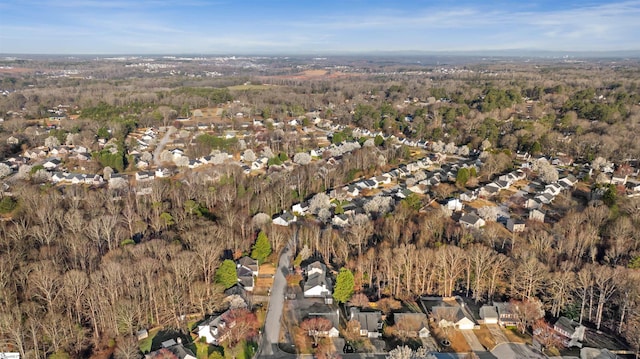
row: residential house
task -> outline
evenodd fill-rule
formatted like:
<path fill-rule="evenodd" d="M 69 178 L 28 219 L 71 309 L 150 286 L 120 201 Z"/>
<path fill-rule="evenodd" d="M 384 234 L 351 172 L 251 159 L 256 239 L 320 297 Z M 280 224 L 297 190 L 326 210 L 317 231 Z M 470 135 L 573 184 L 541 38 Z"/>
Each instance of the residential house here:
<path fill-rule="evenodd" d="M 20 141 L 18 138 L 11 136 L 6 140 L 7 145 L 17 145 L 21 142 Z"/>
<path fill-rule="evenodd" d="M 414 193 L 410 190 L 406 188 L 402 188 L 402 186 L 395 195 L 396 195 L 396 197 L 403 199 L 405 199 Z"/>
<path fill-rule="evenodd" d="M 167 168 L 159 168 L 155 170 L 155 177 L 161 178 L 165 178 L 171 176 L 172 174 L 171 170 L 170 170 Z"/>
<path fill-rule="evenodd" d="M 154 172 L 146 171 L 138 171 L 140 172 L 136 172 L 135 177 L 136 181 L 142 182 L 146 181 L 150 181 L 154 179 L 155 175 L 155 173 Z"/>
<path fill-rule="evenodd" d="M 487 305 L 483 305 L 479 310 L 479 315 L 483 322 L 483 324 L 498 324 L 498 320 L 499 318 L 496 307 L 494 306 Z"/>
<path fill-rule="evenodd" d="M 196 359 L 195 354 L 189 349 L 185 347 L 181 342 L 179 337 L 177 342 L 173 339 L 166 341 L 162 343 L 162 348 L 147 354 L 145 354 L 145 359 L 162 359 L 166 358 L 187 359 Z"/>
<path fill-rule="evenodd" d="M 309 203 L 305 201 L 293 205 L 292 208 L 292 213 L 296 214 L 297 215 L 304 216 L 307 212 L 309 208 Z"/>
<path fill-rule="evenodd" d="M 375 177 L 375 181 L 376 181 L 378 185 L 386 184 L 390 184 L 391 182 L 391 177 L 387 175 L 382 175 Z"/>
<path fill-rule="evenodd" d="M 539 195 L 538 195 L 534 198 L 536 199 L 543 204 L 549 204 L 554 200 L 555 196 L 549 193 L 544 193 Z"/>
<path fill-rule="evenodd" d="M 431 310 L 432 318 L 436 320 L 439 327 L 454 327 L 461 330 L 472 330 L 475 326 L 475 322 L 469 318 L 467 318 L 461 308 L 457 306 L 434 306 Z"/>
<path fill-rule="evenodd" d="M 535 208 L 529 211 L 529 219 L 532 220 L 539 221 L 544 223 L 545 216 L 545 212 L 539 209 Z"/>
<path fill-rule="evenodd" d="M 426 338 L 430 336 L 430 333 L 427 316 L 423 313 L 394 313 L 393 316 L 396 330 L 399 336 L 414 338 Z"/>
<path fill-rule="evenodd" d="M 360 190 L 357 185 L 350 185 L 346 187 L 346 191 L 348 195 L 352 197 L 356 197 L 359 196 Z"/>
<path fill-rule="evenodd" d="M 297 217 L 289 212 L 285 212 L 280 215 L 276 217 L 272 220 L 273 224 L 274 224 L 282 226 L 287 226 L 292 223 L 297 221 Z"/>
<path fill-rule="evenodd" d="M 543 203 L 537 198 L 528 198 L 525 202 L 524 207 L 528 209 L 540 209 L 543 205 Z"/>
<path fill-rule="evenodd" d="M 476 198 L 477 200 L 477 191 L 473 190 L 475 191 L 466 191 L 462 193 L 461 193 L 459 197 L 461 201 L 470 202 L 475 200 Z"/>
<path fill-rule="evenodd" d="M 640 182 L 638 181 L 632 180 L 628 180 L 626 184 L 625 183 L 625 187 L 628 191 L 635 192 L 640 192 Z"/>
<path fill-rule="evenodd" d="M 498 314 L 498 324 L 504 327 L 514 327 L 518 325 L 519 320 L 518 315 L 514 309 L 512 304 L 508 302 L 493 302 Z"/>
<path fill-rule="evenodd" d="M 553 197 L 557 196 L 563 189 L 563 187 L 557 183 L 555 182 L 545 186 L 545 188 L 543 194 L 546 193 L 553 195 Z"/>
<path fill-rule="evenodd" d="M 319 261 L 315 261 L 306 266 L 305 270 L 305 274 L 307 277 L 312 276 L 312 275 L 317 273 L 321 274 L 326 275 L 327 271 L 327 268 L 325 264 Z"/>
<path fill-rule="evenodd" d="M 507 221 L 507 225 L 506 226 L 508 230 L 514 233 L 517 232 L 523 232 L 526 228 L 526 224 L 524 221 L 511 218 L 510 217 Z"/>
<path fill-rule="evenodd" d="M 382 314 L 380 311 L 372 311 L 362 312 L 359 308 L 351 307 L 349 313 L 349 321 L 357 321 L 359 324 L 359 332 L 360 336 L 371 338 L 377 338 L 381 336 L 381 332 L 383 327 Z"/>
<path fill-rule="evenodd" d="M 454 198 L 452 199 L 450 199 L 447 203 L 447 209 L 454 211 L 461 211 L 463 208 L 463 203 L 459 200 L 461 199 Z"/>
<path fill-rule="evenodd" d="M 305 297 L 309 297 L 330 298 L 332 294 L 332 284 L 329 278 L 327 278 L 327 269 L 326 265 L 318 261 L 315 261 L 308 265 L 305 270 L 306 279 L 304 283 L 303 293 Z"/>
<path fill-rule="evenodd" d="M 250 292 L 253 291 L 255 283 L 254 273 L 251 269 L 244 266 L 240 264 L 237 264 L 237 277 L 238 281 L 242 286 L 245 290 Z"/>
<path fill-rule="evenodd" d="M 459 223 L 463 226 L 469 228 L 476 228 L 478 229 L 482 227 L 486 224 L 485 220 L 473 213 L 469 213 L 465 214 L 460 218 Z"/>
<path fill-rule="evenodd" d="M 624 175 L 613 174 L 611 178 L 611 182 L 609 183 L 616 185 L 625 185 L 628 179 L 628 175 Z"/>
<path fill-rule="evenodd" d="M 248 269 L 252 272 L 253 276 L 258 276 L 259 274 L 259 266 L 258 261 L 248 256 L 242 256 L 237 262 L 238 265 L 244 267 Z"/>
<path fill-rule="evenodd" d="M 479 192 L 479 196 L 486 197 L 491 197 L 496 195 L 500 190 L 501 189 L 496 183 L 492 182 L 482 187 Z"/>
<path fill-rule="evenodd" d="M 227 318 L 229 311 L 224 311 L 226 312 L 220 314 L 214 315 L 202 322 L 197 326 L 197 332 L 198 338 L 205 338 L 205 340 L 208 344 L 219 345 L 224 339 L 223 332 L 227 324 L 232 324 L 226 322 L 225 319 Z"/>
<path fill-rule="evenodd" d="M 50 171 L 54 170 L 60 166 L 61 162 L 61 160 L 57 158 L 50 158 L 44 162 L 42 166 L 46 169 Z"/>
<path fill-rule="evenodd" d="M 556 322 L 553 327 L 555 332 L 566 338 L 565 343 L 568 347 L 575 346 L 581 347 L 582 345 L 580 342 L 584 341 L 585 333 L 585 327 L 579 323 L 565 317 L 561 316 Z"/>
<path fill-rule="evenodd" d="M 308 316 L 311 318 L 321 317 L 326 319 L 330 321 L 332 326 L 329 330 L 320 332 L 317 333 L 318 336 L 323 337 L 335 338 L 339 336 L 339 309 L 334 309 L 330 306 L 326 304 L 322 303 L 315 303 L 310 307 L 308 309 Z M 315 333 L 309 333 L 309 335 L 317 334 Z"/>
<path fill-rule="evenodd" d="M 304 297 L 309 298 L 327 298 L 331 297 L 332 293 L 332 286 L 331 281 L 327 278 L 325 273 L 314 273 L 308 276 L 304 283 L 303 292 Z"/>
<path fill-rule="evenodd" d="M 338 227 L 344 227 L 348 225 L 349 223 L 349 217 L 344 214 L 337 214 L 339 215 L 334 215 L 332 218 L 332 225 Z"/>
<path fill-rule="evenodd" d="M 60 172 L 59 173 L 58 171 L 53 173 L 50 179 L 53 183 L 57 183 L 65 180 L 67 175 L 66 173 Z"/>

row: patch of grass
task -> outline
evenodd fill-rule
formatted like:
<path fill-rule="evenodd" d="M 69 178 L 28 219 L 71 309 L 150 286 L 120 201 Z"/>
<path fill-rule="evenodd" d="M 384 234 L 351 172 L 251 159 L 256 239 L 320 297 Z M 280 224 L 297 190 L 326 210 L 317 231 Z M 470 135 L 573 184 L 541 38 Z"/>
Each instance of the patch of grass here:
<path fill-rule="evenodd" d="M 148 331 L 148 337 L 139 341 L 139 347 L 141 352 L 143 353 L 147 353 L 151 352 L 152 344 L 155 337 L 158 333 L 160 330 L 160 328 L 154 328 Z"/>
<path fill-rule="evenodd" d="M 515 327 L 508 327 L 502 332 L 506 335 L 507 339 L 511 342 L 518 343 L 523 343 L 523 344 L 532 342 L 531 337 L 531 336 L 527 334 L 528 333 L 523 334 Z"/>

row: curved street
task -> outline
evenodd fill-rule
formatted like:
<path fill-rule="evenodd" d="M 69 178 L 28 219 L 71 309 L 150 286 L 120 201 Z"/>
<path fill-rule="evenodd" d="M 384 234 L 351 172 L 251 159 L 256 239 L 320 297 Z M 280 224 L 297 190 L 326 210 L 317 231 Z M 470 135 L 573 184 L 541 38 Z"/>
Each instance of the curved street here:
<path fill-rule="evenodd" d="M 268 309 L 265 321 L 264 330 L 261 346 L 261 356 L 272 356 L 277 353 L 280 353 L 277 347 L 279 340 L 281 325 L 281 321 L 284 305 L 286 282 L 286 274 L 288 274 L 290 266 L 290 260 L 293 250 L 294 244 L 296 243 L 298 232 L 295 228 L 292 237 L 282 251 L 279 259 L 279 263 L 275 275 L 273 285 L 271 289 Z"/>

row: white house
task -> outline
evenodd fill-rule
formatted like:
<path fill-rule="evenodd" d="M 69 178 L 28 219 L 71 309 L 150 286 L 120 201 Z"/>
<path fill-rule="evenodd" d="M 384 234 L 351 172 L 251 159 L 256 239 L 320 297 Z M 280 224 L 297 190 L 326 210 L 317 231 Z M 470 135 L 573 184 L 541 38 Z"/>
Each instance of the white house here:
<path fill-rule="evenodd" d="M 463 207 L 463 205 L 460 199 L 454 198 L 452 199 L 450 199 L 447 203 L 447 207 L 449 210 L 456 211 L 461 211 Z"/>
<path fill-rule="evenodd" d="M 469 227 L 474 228 L 479 228 L 483 227 L 486 223 L 485 220 L 472 213 L 468 213 L 466 214 L 465 214 L 460 218 L 459 223 L 463 226 L 469 228 Z"/>
<path fill-rule="evenodd" d="M 495 306 L 485 305 L 480 308 L 479 313 L 480 317 L 483 321 L 484 324 L 498 324 L 498 314 Z"/>
<path fill-rule="evenodd" d="M 292 211 L 290 212 L 303 216 L 308 212 L 309 206 L 308 202 L 301 202 L 296 204 L 295 203 L 292 207 Z"/>
<path fill-rule="evenodd" d="M 198 337 L 201 338 L 205 338 L 205 341 L 209 344 L 218 345 L 223 340 L 222 333 L 227 324 L 224 320 L 225 315 L 229 312 L 227 311 L 219 315 L 215 315 L 209 318 L 198 325 L 197 329 Z"/>
<path fill-rule="evenodd" d="M 313 297 L 322 298 L 330 297 L 332 294 L 332 287 L 330 282 L 324 273 L 315 273 L 309 276 L 308 276 L 306 282 L 305 280 L 303 291 L 304 297 L 309 298 Z"/>
<path fill-rule="evenodd" d="M 475 328 L 475 323 L 471 319 L 467 318 L 460 307 L 438 306 L 432 307 L 432 316 L 437 322 L 439 327 L 454 327 L 460 330 L 471 330 Z"/>
<path fill-rule="evenodd" d="M 285 212 L 283 213 L 272 220 L 272 223 L 278 225 L 283 226 L 287 226 L 292 223 L 297 221 L 297 217 L 289 212 Z"/>

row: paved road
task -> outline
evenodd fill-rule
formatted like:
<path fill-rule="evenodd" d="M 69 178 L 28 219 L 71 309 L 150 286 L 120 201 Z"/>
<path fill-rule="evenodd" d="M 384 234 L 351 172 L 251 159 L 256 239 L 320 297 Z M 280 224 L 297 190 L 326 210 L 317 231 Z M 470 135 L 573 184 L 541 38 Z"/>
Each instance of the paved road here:
<path fill-rule="evenodd" d="M 162 139 L 158 144 L 156 148 L 153 153 L 153 156 L 154 162 L 158 167 L 161 166 L 160 154 L 161 154 L 165 146 L 169 141 L 170 140 L 170 136 L 177 131 L 177 128 L 170 126 Z"/>
<path fill-rule="evenodd" d="M 294 234 L 280 255 L 279 263 L 271 290 L 269 304 L 264 328 L 263 339 L 261 346 L 261 356 L 270 356 L 274 355 L 274 347 L 277 347 L 281 326 L 281 320 L 283 311 L 286 283 L 285 273 L 287 273 L 290 266 L 290 258 L 292 254 L 292 249 L 297 238 L 298 229 L 294 229 Z"/>

